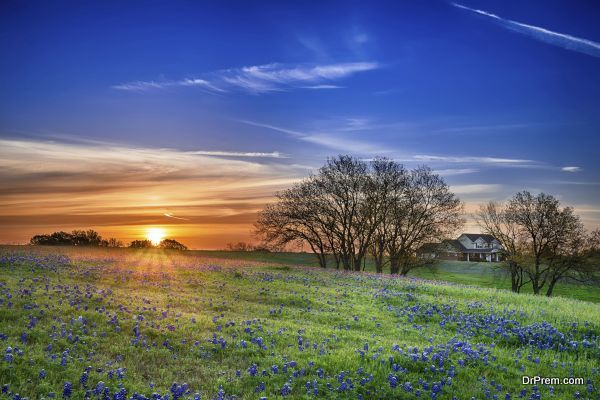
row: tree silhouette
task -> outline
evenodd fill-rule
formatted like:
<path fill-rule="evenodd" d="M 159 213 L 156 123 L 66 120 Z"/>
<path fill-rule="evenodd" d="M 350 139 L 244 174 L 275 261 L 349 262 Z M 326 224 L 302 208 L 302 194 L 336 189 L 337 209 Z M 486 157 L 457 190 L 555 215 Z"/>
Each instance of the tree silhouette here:
<path fill-rule="evenodd" d="M 164 249 L 182 250 L 186 250 L 189 248 L 183 244 L 173 239 L 163 239 L 158 246 L 159 248 Z"/>
<path fill-rule="evenodd" d="M 130 243 L 128 247 L 133 248 L 153 248 L 155 247 L 150 240 L 145 239 L 143 240 L 135 240 Z"/>

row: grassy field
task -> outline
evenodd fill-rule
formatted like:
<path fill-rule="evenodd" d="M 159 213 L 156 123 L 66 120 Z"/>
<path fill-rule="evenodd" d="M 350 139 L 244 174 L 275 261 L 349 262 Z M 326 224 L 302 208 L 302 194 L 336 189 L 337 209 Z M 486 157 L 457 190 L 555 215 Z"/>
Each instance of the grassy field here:
<path fill-rule="evenodd" d="M 505 290 L 365 273 L 347 273 L 300 266 L 314 264 L 309 255 L 289 254 L 174 252 L 155 250 L 0 247 L 0 341 L 4 355 L 0 363 L 1 398 L 179 399 L 340 398 L 477 399 L 598 398 L 600 310 L 597 304 L 574 299 L 512 294 Z M 465 266 L 476 269 L 467 273 L 458 264 L 436 271 L 420 271 L 423 276 L 473 282 L 484 266 Z M 521 385 L 521 376 L 584 378 L 582 384 L 571 385 L 551 384 Z M 484 275 L 477 284 L 486 286 Z"/>
<path fill-rule="evenodd" d="M 441 261 L 430 268 L 417 269 L 409 273 L 409 277 L 416 277 L 491 288 L 511 290 L 510 276 L 501 269 L 499 263 L 447 261 Z M 314 255 L 307 253 L 272 253 L 250 252 L 206 251 L 194 251 L 193 253 L 203 257 L 244 260 L 251 261 L 276 263 L 293 266 L 305 266 L 318 267 L 318 263 Z M 554 290 L 553 295 L 600 303 L 600 288 L 596 286 L 576 284 L 559 283 Z M 367 260 L 365 271 L 375 272 L 375 267 L 371 260 Z M 525 293 L 532 293 L 531 285 L 527 285 L 521 290 Z"/>

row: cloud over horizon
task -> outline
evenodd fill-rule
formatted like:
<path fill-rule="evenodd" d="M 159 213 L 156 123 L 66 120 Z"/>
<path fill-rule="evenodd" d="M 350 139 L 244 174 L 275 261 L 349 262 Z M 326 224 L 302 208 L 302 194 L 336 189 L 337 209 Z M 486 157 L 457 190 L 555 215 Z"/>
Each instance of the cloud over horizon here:
<path fill-rule="evenodd" d="M 305 169 L 290 164 L 276 152 L 253 153 L 239 152 L 189 151 L 162 148 L 130 147 L 124 145 L 72 143 L 53 141 L 0 139 L 0 181 L 4 184 L 0 195 L 0 224 L 10 230 L 10 235 L 22 230 L 27 237 L 46 229 L 73 229 L 79 227 L 105 227 L 110 232 L 121 229 L 125 238 L 134 238 L 136 227 L 149 224 L 177 225 L 179 232 L 193 247 L 200 244 L 193 237 L 202 236 L 203 246 L 214 246 L 209 230 L 220 224 L 230 225 L 234 235 L 245 237 L 249 235 L 251 222 L 255 214 L 275 193 L 303 176 Z"/>

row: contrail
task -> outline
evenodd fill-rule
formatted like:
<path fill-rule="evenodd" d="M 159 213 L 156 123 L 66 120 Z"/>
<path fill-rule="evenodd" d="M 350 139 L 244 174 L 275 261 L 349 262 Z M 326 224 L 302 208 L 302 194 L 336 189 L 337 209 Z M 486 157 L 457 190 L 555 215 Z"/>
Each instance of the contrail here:
<path fill-rule="evenodd" d="M 562 33 L 551 31 L 547 29 L 503 18 L 495 14 L 481 10 L 472 8 L 456 3 L 451 3 L 453 6 L 479 14 L 493 19 L 501 26 L 519 33 L 530 36 L 538 40 L 570 50 L 590 55 L 596 57 L 600 57 L 600 43 Z"/>

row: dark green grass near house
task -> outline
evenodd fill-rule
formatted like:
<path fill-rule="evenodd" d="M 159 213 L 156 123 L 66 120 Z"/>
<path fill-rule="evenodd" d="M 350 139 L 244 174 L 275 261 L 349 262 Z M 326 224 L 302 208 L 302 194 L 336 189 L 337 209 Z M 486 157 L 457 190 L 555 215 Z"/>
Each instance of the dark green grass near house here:
<path fill-rule="evenodd" d="M 416 269 L 410 272 L 407 276 L 478 286 L 488 288 L 492 288 L 510 290 L 511 286 L 510 277 L 501 267 L 501 263 L 453 261 L 438 261 L 433 266 Z M 208 251 L 195 251 L 193 253 L 206 257 L 276 263 L 293 266 L 303 266 L 318 267 L 319 265 L 314 255 L 309 253 L 284 253 L 250 252 Z M 553 296 L 572 298 L 591 302 L 600 303 L 600 286 L 560 282 L 554 289 Z M 366 262 L 365 271 L 374 272 L 375 268 L 373 261 L 369 259 Z M 522 293 L 532 293 L 531 285 L 525 285 L 522 289 Z M 332 269 L 335 263 L 330 262 Z"/>
<path fill-rule="evenodd" d="M 317 268 L 293 267 L 303 255 L 279 256 L 291 262 L 269 263 L 248 258 L 268 256 L 251 254 L 226 259 L 200 253 L 152 250 L 0 247 L 0 385 L 6 388 L 0 399 L 14 399 L 16 394 L 34 399 L 59 398 L 81 399 L 105 397 L 96 393 L 101 381 L 112 399 L 148 398 L 191 399 L 237 398 L 368 399 L 452 399 L 517 398 L 598 399 L 600 313 L 597 304 L 572 299 L 513 294 L 509 291 L 369 273 L 347 273 Z M 583 384 L 525 386 L 520 383 L 523 376 L 582 377 Z M 477 265 L 466 265 L 472 272 L 436 271 L 457 276 L 477 274 Z"/>
<path fill-rule="evenodd" d="M 477 262 L 445 261 L 440 261 L 431 268 L 423 268 L 414 270 L 408 275 L 410 276 L 483 287 L 488 288 L 504 289 L 510 291 L 511 287 L 510 277 L 506 271 L 504 271 L 499 263 Z M 600 287 L 596 285 L 589 285 L 561 282 L 554 288 L 553 297 L 562 297 L 571 298 L 598 303 L 600 303 Z M 533 293 L 530 284 L 526 284 L 522 289 L 522 293 Z"/>

